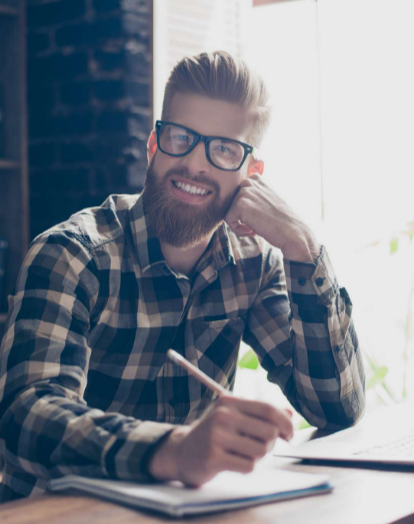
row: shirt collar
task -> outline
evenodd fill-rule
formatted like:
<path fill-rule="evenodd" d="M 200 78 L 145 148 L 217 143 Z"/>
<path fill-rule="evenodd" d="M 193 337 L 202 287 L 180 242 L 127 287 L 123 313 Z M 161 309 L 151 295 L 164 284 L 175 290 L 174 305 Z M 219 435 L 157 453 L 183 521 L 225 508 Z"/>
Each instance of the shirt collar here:
<path fill-rule="evenodd" d="M 142 271 L 146 271 L 150 267 L 162 263 L 166 264 L 165 258 L 162 252 L 160 243 L 147 222 L 144 210 L 142 194 L 141 194 L 131 209 L 131 215 L 130 222 L 134 245 L 137 255 L 139 265 Z M 215 232 L 207 250 L 202 257 L 203 261 L 211 258 L 216 270 L 220 269 L 229 263 L 235 264 L 235 259 L 228 231 L 229 229 L 224 221 Z"/>
<path fill-rule="evenodd" d="M 131 210 L 131 217 L 130 221 L 132 234 L 139 265 L 142 271 L 146 271 L 151 266 L 161 263 L 166 263 L 160 244 L 157 238 L 152 232 L 148 225 L 144 211 L 142 194 L 141 193 Z"/>
<path fill-rule="evenodd" d="M 217 270 L 221 269 L 223 267 L 229 263 L 235 264 L 235 259 L 232 246 L 229 235 L 229 228 L 227 224 L 223 222 L 216 231 L 212 239 L 211 246 L 211 254 L 213 262 Z"/>

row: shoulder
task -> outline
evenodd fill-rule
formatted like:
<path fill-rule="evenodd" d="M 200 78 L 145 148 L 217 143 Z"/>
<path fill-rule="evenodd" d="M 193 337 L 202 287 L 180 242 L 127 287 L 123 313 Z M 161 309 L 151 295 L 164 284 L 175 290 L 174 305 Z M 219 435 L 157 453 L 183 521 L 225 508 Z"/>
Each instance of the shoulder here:
<path fill-rule="evenodd" d="M 51 228 L 38 236 L 33 242 L 33 244 L 52 244 L 57 243 L 68 245 L 71 243 L 80 244 L 88 253 L 106 244 L 122 239 L 129 227 L 129 212 L 138 199 L 139 195 L 111 195 L 99 206 L 84 209 L 74 214 L 67 220 Z"/>
<path fill-rule="evenodd" d="M 97 277 L 101 267 L 109 265 L 105 262 L 111 255 L 112 251 L 121 252 L 125 241 L 125 235 L 129 225 L 129 211 L 140 195 L 110 195 L 102 205 L 82 210 L 71 216 L 67 221 L 60 223 L 37 236 L 32 242 L 21 269 L 21 277 L 27 277 L 30 273 L 38 275 L 39 271 L 47 275 L 61 275 L 61 277 L 75 281 L 80 278 L 90 281 Z"/>

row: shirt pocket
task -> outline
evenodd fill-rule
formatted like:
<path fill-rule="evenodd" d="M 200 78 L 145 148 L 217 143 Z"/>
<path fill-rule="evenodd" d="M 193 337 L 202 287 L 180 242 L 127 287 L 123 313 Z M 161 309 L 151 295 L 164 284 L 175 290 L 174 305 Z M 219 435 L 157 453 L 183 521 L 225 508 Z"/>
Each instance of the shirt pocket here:
<path fill-rule="evenodd" d="M 194 346 L 197 351 L 199 368 L 203 371 L 210 377 L 227 389 L 233 389 L 236 371 L 238 352 L 245 326 L 245 322 L 244 318 L 231 318 L 212 321 L 208 322 L 204 321 L 194 321 L 193 326 Z M 203 386 L 202 397 L 212 398 L 214 393 Z"/>

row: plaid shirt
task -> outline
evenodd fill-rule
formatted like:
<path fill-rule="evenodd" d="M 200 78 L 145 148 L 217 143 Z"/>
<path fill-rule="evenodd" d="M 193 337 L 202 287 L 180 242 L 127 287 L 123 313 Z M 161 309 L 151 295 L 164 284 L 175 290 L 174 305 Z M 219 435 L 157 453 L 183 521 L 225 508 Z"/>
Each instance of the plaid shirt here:
<path fill-rule="evenodd" d="M 0 493 L 3 501 L 45 491 L 48 479 L 68 474 L 148 481 L 146 466 L 150 452 L 177 424 L 188 424 L 200 417 L 216 396 L 166 357 L 167 349 L 173 348 L 227 389 L 233 387 L 241 338 L 254 349 L 271 382 L 278 384 L 296 410 L 316 427 L 338 429 L 354 424 L 364 412 L 364 374 L 357 338 L 351 317 L 352 304 L 344 287 L 340 290 L 324 247 L 315 265 L 288 261 L 262 238 L 238 237 L 224 224 L 218 229 L 190 277 L 172 271 L 165 261 L 159 243 L 147 226 L 141 197 L 125 195 L 109 197 L 101 207 L 84 210 L 35 239 L 23 264 L 14 296 L 10 296 L 8 322 L 0 353 L 0 454 L 4 455 L 5 467 Z"/>

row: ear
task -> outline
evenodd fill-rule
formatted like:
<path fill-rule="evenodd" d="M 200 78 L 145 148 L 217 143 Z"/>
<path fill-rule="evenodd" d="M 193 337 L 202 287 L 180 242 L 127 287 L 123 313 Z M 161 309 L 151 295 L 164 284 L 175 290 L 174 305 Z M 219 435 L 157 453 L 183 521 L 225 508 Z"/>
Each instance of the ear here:
<path fill-rule="evenodd" d="M 156 132 L 157 131 L 153 130 L 150 135 L 147 144 L 147 154 L 148 164 L 150 164 L 155 153 L 157 149 L 157 143 Z"/>
<path fill-rule="evenodd" d="M 249 163 L 248 166 L 248 170 L 247 177 L 248 177 L 255 173 L 258 174 L 262 175 L 264 170 L 264 162 L 261 160 L 256 159 L 252 158 Z"/>

